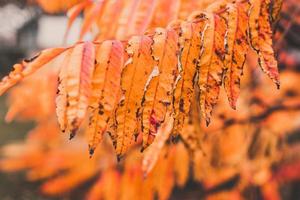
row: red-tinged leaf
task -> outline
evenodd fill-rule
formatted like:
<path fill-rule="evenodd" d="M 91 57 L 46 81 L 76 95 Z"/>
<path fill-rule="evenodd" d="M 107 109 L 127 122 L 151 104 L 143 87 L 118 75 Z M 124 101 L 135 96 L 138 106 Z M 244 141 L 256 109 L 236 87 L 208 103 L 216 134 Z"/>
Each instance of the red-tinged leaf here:
<path fill-rule="evenodd" d="M 68 22 L 66 30 L 64 37 L 64 40 L 65 42 L 69 33 L 70 29 L 72 26 L 75 20 L 82 11 L 87 7 L 91 5 L 92 1 L 90 0 L 86 0 L 82 2 L 78 4 L 77 4 L 68 10 L 67 15 L 69 19 Z"/>
<path fill-rule="evenodd" d="M 174 120 L 173 117 L 168 114 L 166 120 L 159 129 L 157 133 L 157 137 L 155 138 L 153 143 L 147 148 L 144 154 L 142 164 L 142 170 L 144 174 L 144 176 L 146 176 L 151 172 L 157 161 L 161 152 L 161 151 L 170 135 L 172 130 Z"/>
<path fill-rule="evenodd" d="M 155 137 L 157 130 L 165 119 L 166 112 L 169 110 L 172 102 L 172 98 L 173 90 L 175 82 L 178 72 L 177 68 L 178 68 L 177 54 L 178 48 L 178 38 L 177 34 L 174 30 L 170 29 L 156 29 L 153 38 L 154 42 L 152 46 L 152 55 L 156 62 L 157 62 L 157 66 L 153 69 L 152 76 L 147 86 L 143 102 L 142 119 L 143 144 L 143 148 L 145 148 L 152 143 Z"/>
<path fill-rule="evenodd" d="M 58 108 L 57 114 L 60 121 L 60 126 L 65 129 L 61 130 L 70 133 L 70 138 L 73 138 L 85 116 L 91 91 L 91 80 L 94 68 L 95 56 L 95 52 L 93 44 L 89 42 L 85 42 L 75 46 L 70 55 L 70 57 L 65 66 L 64 65 L 60 74 L 59 88 L 63 90 L 59 92 L 56 103 Z"/>

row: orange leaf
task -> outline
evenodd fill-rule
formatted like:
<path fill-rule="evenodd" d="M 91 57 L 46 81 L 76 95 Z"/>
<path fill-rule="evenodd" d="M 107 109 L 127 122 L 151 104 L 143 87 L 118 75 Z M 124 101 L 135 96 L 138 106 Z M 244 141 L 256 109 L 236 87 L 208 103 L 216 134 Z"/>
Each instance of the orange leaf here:
<path fill-rule="evenodd" d="M 143 106 L 142 115 L 143 148 L 145 148 L 152 143 L 157 131 L 161 124 L 165 120 L 166 112 L 171 108 L 173 90 L 176 78 L 178 73 L 177 66 L 177 53 L 178 45 L 177 47 L 178 38 L 177 34 L 174 30 L 170 29 L 165 29 L 167 30 L 157 28 L 155 31 L 153 38 L 154 42 L 152 46 L 152 55 L 157 63 L 157 65 L 153 70 L 149 83 L 147 86 L 145 94 L 142 105 Z"/>
<path fill-rule="evenodd" d="M 64 40 L 65 42 L 69 33 L 69 31 L 77 16 L 81 13 L 83 9 L 90 5 L 92 2 L 90 0 L 86 0 L 82 2 L 78 4 L 77 4 L 68 10 L 67 15 L 69 19 L 68 22 L 66 30 L 64 37 Z"/>
<path fill-rule="evenodd" d="M 89 98 L 91 91 L 91 80 L 94 68 L 95 56 L 95 52 L 93 44 L 89 42 L 77 44 L 73 49 L 69 59 L 65 61 L 66 65 L 62 67 L 59 80 L 59 88 L 63 90 L 59 92 L 56 103 L 58 108 L 57 113 L 62 131 L 67 131 L 70 135 L 70 140 L 75 136 L 76 132 L 83 120 L 85 116 Z"/>
<path fill-rule="evenodd" d="M 121 70 L 123 66 L 123 52 L 124 52 L 122 43 L 118 41 L 104 41 L 97 50 L 96 58 L 97 62 L 93 76 L 92 81 L 92 91 L 90 105 L 89 109 L 91 114 L 89 121 L 89 126 L 87 130 L 87 134 L 90 138 L 89 145 L 90 153 L 93 154 L 94 150 L 98 144 L 102 140 L 102 136 L 107 128 L 107 124 L 111 117 L 118 99 L 118 95 L 120 88 L 120 82 Z"/>
<path fill-rule="evenodd" d="M 47 49 L 40 52 L 33 57 L 29 59 L 25 59 L 21 64 L 15 64 L 14 67 L 14 71 L 10 72 L 10 74 L 2 79 L 0 83 L 0 95 L 1 95 L 8 89 L 16 84 L 20 81 L 25 77 L 30 75 L 46 64 L 48 63 L 68 49 L 69 48 L 50 48 L 52 49 Z"/>
<path fill-rule="evenodd" d="M 146 36 L 133 36 L 129 41 L 125 50 L 128 57 L 121 77 L 121 87 L 123 94 L 123 96 L 120 102 L 116 111 L 117 137 L 117 142 L 116 151 L 119 156 L 125 152 L 128 148 L 134 138 L 133 137 L 134 135 L 136 139 L 138 135 L 138 124 L 137 118 L 139 118 L 141 105 L 144 92 L 148 77 L 150 74 L 155 64 L 151 54 L 151 47 L 153 40 Z"/>
<path fill-rule="evenodd" d="M 181 51 L 179 57 L 181 65 L 181 70 L 180 79 L 176 87 L 174 94 L 174 110 L 175 114 L 174 128 L 173 133 L 176 135 L 181 133 L 185 120 L 189 113 L 192 99 L 194 98 L 194 87 L 197 80 L 197 72 L 199 68 L 199 59 L 200 59 L 203 40 L 203 33 L 206 27 L 207 20 L 205 18 L 193 19 L 193 15 L 191 18 L 193 20 L 192 22 L 182 23 L 181 46 Z"/>
<path fill-rule="evenodd" d="M 213 106 L 217 103 L 220 87 L 222 83 L 222 74 L 224 69 L 223 62 L 225 51 L 224 41 L 226 30 L 226 25 L 225 20 L 216 14 L 208 13 L 209 14 L 203 13 L 203 15 L 208 18 L 209 22 L 204 34 L 203 52 L 201 52 L 201 56 L 199 64 L 199 80 L 198 82 L 200 90 L 200 106 L 202 115 L 206 121 L 207 125 L 210 123 L 210 119 L 212 112 Z"/>
<path fill-rule="evenodd" d="M 258 61 L 261 68 L 273 81 L 277 85 L 278 89 L 280 85 L 279 76 L 277 62 L 274 55 L 274 51 L 272 47 L 272 31 L 270 22 L 269 18 L 270 0 L 250 0 L 251 6 L 249 17 L 249 34 L 251 47 L 257 52 L 259 58 Z"/>
<path fill-rule="evenodd" d="M 230 104 L 233 109 L 237 108 L 236 107 L 236 102 L 238 98 L 240 90 L 240 78 L 243 72 L 243 67 L 245 62 L 248 49 L 247 33 L 248 27 L 248 15 L 247 15 L 249 7 L 249 3 L 237 3 L 235 4 L 228 4 L 228 9 L 225 13 L 226 20 L 227 24 L 226 44 L 226 52 L 224 62 L 225 68 L 224 85 L 228 98 Z"/>

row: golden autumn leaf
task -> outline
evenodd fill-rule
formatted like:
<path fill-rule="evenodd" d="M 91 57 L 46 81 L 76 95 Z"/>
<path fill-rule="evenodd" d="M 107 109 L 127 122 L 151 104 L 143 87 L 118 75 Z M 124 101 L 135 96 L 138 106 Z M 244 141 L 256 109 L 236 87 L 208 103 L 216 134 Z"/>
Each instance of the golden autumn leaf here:
<path fill-rule="evenodd" d="M 120 102 L 116 111 L 116 123 L 117 127 L 116 130 L 117 138 L 116 151 L 118 155 L 122 154 L 127 150 L 134 139 L 138 136 L 140 130 L 138 119 L 140 115 L 141 110 L 141 105 L 144 93 L 147 87 L 148 77 L 151 73 L 154 66 L 154 61 L 151 55 L 151 48 L 153 41 L 150 37 L 146 36 L 134 36 L 129 40 L 127 45 L 125 51 L 128 57 L 123 70 L 121 77 L 121 86 L 122 94 Z"/>
<path fill-rule="evenodd" d="M 153 36 L 152 55 L 156 63 L 148 82 L 142 104 L 142 126 L 141 130 L 143 134 L 143 148 L 145 148 L 152 143 L 159 127 L 164 122 L 167 111 L 171 109 L 172 99 L 173 90 L 178 72 L 177 53 L 177 49 L 178 37 L 176 33 L 173 29 L 156 29 Z"/>
<path fill-rule="evenodd" d="M 87 134 L 89 137 L 89 144 L 90 154 L 93 154 L 94 150 L 98 144 L 102 139 L 104 132 L 107 130 L 108 122 L 111 118 L 118 100 L 119 93 L 120 87 L 120 77 L 123 64 L 123 54 L 124 52 L 122 43 L 118 41 L 104 41 L 98 48 L 96 52 L 96 64 L 94 72 L 91 83 L 92 87 L 91 97 L 89 109 L 90 114 L 89 121 L 89 126 L 87 130 Z"/>
<path fill-rule="evenodd" d="M 225 89 L 228 96 L 229 102 L 232 108 L 236 109 L 236 102 L 238 98 L 240 90 L 240 78 L 243 72 L 243 67 L 245 62 L 248 49 L 247 33 L 248 27 L 247 20 L 248 22 L 248 16 L 247 12 L 249 8 L 248 2 L 243 3 L 229 4 L 228 9 L 224 14 L 226 19 L 227 29 L 227 33 L 226 37 L 224 65 L 225 69 L 224 84 Z"/>
<path fill-rule="evenodd" d="M 200 17 L 193 20 L 194 21 L 181 24 L 181 32 L 180 45 L 181 47 L 179 55 L 180 67 L 180 78 L 176 86 L 174 93 L 174 111 L 175 115 L 174 128 L 173 133 L 176 135 L 181 133 L 186 118 L 189 113 L 190 109 L 191 102 L 194 96 L 194 91 L 195 83 L 198 77 L 197 72 L 200 66 L 199 60 L 201 55 L 202 45 L 204 37 L 203 33 L 207 27 L 206 23 L 206 19 Z"/>
<path fill-rule="evenodd" d="M 225 36 L 226 32 L 226 24 L 225 20 L 216 14 L 210 13 L 203 13 L 203 17 L 206 17 L 208 20 L 208 25 L 204 33 L 203 50 L 199 63 L 199 79 L 198 83 L 200 90 L 200 104 L 201 112 L 203 116 L 206 121 L 207 125 L 210 123 L 210 119 L 212 112 L 213 107 L 217 102 L 221 84 L 222 84 L 222 77 L 224 69 L 223 63 L 225 50 L 224 41 Z"/>

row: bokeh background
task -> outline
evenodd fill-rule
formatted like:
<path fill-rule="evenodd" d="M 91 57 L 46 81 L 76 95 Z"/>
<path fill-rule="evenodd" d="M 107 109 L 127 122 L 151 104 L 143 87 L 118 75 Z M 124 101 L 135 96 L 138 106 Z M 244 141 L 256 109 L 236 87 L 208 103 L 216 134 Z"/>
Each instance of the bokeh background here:
<path fill-rule="evenodd" d="M 38 50 L 56 46 L 62 46 L 63 42 L 63 35 L 66 30 L 67 18 L 64 13 L 52 14 L 48 14 L 38 6 L 33 4 L 29 4 L 28 1 L 16 0 L 0 0 L 0 20 L 2 25 L 0 27 L 0 72 L 2 77 L 10 71 L 13 64 L 31 55 Z M 38 187 L 39 183 L 30 183 L 24 179 L 24 173 L 12 173 L 8 174 L 1 171 L 0 176 L 0 196 L 2 200 L 17 199 L 53 199 L 41 195 Z M 4 118 L 8 110 L 7 105 L 6 95 L 0 97 L 0 113 L 1 117 L 0 124 L 0 145 L 2 146 L 12 142 L 24 140 L 26 134 L 34 126 L 34 122 L 17 122 L 5 123 Z M 81 19 L 79 17 L 74 23 L 67 44 L 74 43 L 78 37 L 80 28 Z M 63 198 L 67 200 L 72 198 Z"/>

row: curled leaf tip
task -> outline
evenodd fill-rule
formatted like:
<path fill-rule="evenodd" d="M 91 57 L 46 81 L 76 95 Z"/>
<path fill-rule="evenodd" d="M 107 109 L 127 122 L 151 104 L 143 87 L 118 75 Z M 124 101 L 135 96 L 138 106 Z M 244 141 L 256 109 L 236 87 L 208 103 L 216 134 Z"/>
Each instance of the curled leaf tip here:
<path fill-rule="evenodd" d="M 211 121 L 209 117 L 207 117 L 206 120 L 206 126 L 208 127 Z"/>
<path fill-rule="evenodd" d="M 94 154 L 95 150 L 94 148 L 89 148 L 89 152 L 90 158 L 92 158 Z"/>
<path fill-rule="evenodd" d="M 231 100 L 230 103 L 231 108 L 234 110 L 236 110 L 236 101 Z"/>
<path fill-rule="evenodd" d="M 179 143 L 178 142 L 180 138 L 180 136 L 179 135 L 175 135 L 173 136 L 172 134 L 171 140 L 173 144 Z"/>
<path fill-rule="evenodd" d="M 147 143 L 143 144 L 142 149 L 141 147 L 141 152 L 143 152 L 152 144 L 150 143 Z"/>
<path fill-rule="evenodd" d="M 276 86 L 279 91 L 280 87 L 280 82 L 278 81 L 277 80 L 276 85 Z"/>
<path fill-rule="evenodd" d="M 117 156 L 117 161 L 120 162 L 122 158 L 122 156 L 123 155 L 119 154 Z"/>
<path fill-rule="evenodd" d="M 75 131 L 72 131 L 70 134 L 69 140 L 71 140 L 75 137 L 76 133 Z"/>

